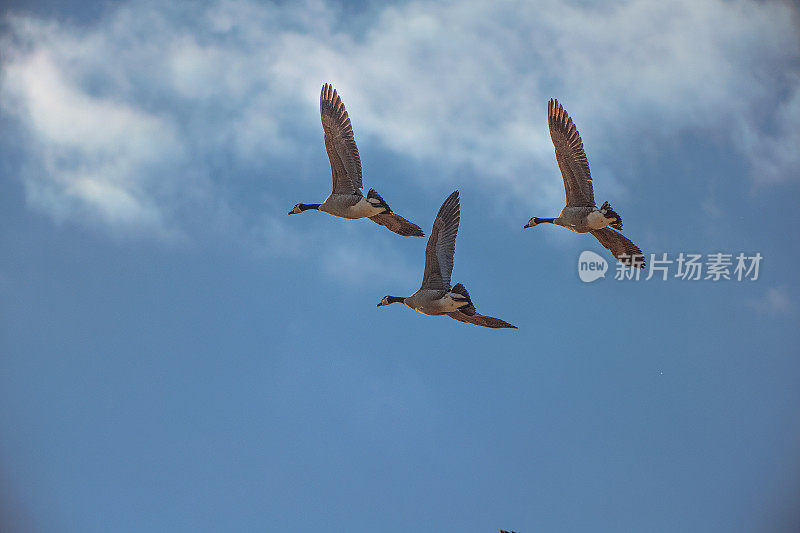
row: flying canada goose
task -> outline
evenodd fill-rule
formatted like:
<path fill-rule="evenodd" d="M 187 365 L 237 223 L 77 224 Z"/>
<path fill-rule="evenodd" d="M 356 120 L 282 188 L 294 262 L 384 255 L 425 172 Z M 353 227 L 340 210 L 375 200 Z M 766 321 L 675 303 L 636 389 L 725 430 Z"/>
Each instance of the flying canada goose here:
<path fill-rule="evenodd" d="M 388 205 L 374 189 L 370 189 L 365 199 L 362 193 L 362 173 L 360 157 L 354 138 L 352 126 L 346 110 L 337 93 L 329 83 L 322 86 L 320 98 L 321 119 L 324 131 L 324 140 L 331 167 L 333 185 L 332 192 L 322 204 L 296 204 L 288 214 L 297 214 L 309 210 L 319 210 L 338 217 L 350 219 L 368 218 L 377 223 L 402 236 L 424 236 L 424 232 L 416 225 L 393 212 Z"/>
<path fill-rule="evenodd" d="M 491 328 L 517 328 L 503 320 L 478 314 L 465 287 L 460 283 L 451 288 L 450 281 L 452 271 L 455 244 L 460 218 L 459 194 L 456 190 L 445 201 L 441 207 L 434 222 L 425 253 L 425 267 L 421 288 L 409 297 L 385 296 L 377 306 L 382 306 L 400 302 L 413 309 L 427 315 L 447 315 L 459 321 Z"/>
<path fill-rule="evenodd" d="M 558 101 L 551 99 L 548 104 L 548 119 L 550 135 L 555 148 L 557 163 L 562 175 L 566 194 L 566 205 L 556 218 L 531 218 L 524 228 L 530 228 L 542 223 L 556 224 L 579 233 L 591 232 L 623 265 L 644 268 L 645 264 L 641 250 L 624 236 L 611 228 L 622 230 L 622 220 L 606 201 L 599 210 L 596 206 L 588 163 L 580 136 L 571 119 Z"/>

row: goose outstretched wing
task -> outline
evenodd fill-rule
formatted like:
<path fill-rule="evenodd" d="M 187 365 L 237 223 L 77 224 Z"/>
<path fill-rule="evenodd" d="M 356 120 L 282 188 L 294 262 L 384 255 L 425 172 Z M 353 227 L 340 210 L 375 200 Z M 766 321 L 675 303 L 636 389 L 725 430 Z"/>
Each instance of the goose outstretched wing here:
<path fill-rule="evenodd" d="M 393 212 L 389 212 L 372 216 L 370 219 L 376 223 L 387 228 L 391 231 L 402 236 L 415 236 L 422 237 L 424 234 L 420 227 L 397 214 Z"/>
<path fill-rule="evenodd" d="M 494 328 L 510 328 L 517 329 L 517 327 L 501 319 L 478 314 L 468 315 L 460 311 L 456 311 L 447 314 L 452 318 L 459 321 L 485 327 Z"/>
<path fill-rule="evenodd" d="M 548 103 L 548 121 L 551 138 L 554 145 L 557 162 L 564 181 L 567 206 L 584 206 L 591 207 L 595 206 L 592 182 L 588 162 L 583 147 L 581 138 L 571 119 L 558 101 L 551 99 Z"/>
<path fill-rule="evenodd" d="M 425 258 L 425 268 L 421 288 L 428 289 L 449 290 L 454 256 L 455 244 L 460 218 L 459 191 L 454 191 L 443 203 L 437 215 L 426 247 Z"/>
<path fill-rule="evenodd" d="M 329 83 L 322 86 L 320 98 L 320 107 L 321 119 L 324 131 L 324 140 L 331 167 L 334 194 L 348 194 L 361 195 L 362 181 L 362 173 L 360 157 L 354 138 L 352 126 L 345 107 L 336 91 Z"/>
<path fill-rule="evenodd" d="M 644 257 L 640 249 L 626 237 L 620 233 L 608 227 L 597 230 L 590 231 L 605 248 L 609 250 L 621 263 L 627 266 L 635 266 L 639 268 L 644 268 L 645 264 Z"/>

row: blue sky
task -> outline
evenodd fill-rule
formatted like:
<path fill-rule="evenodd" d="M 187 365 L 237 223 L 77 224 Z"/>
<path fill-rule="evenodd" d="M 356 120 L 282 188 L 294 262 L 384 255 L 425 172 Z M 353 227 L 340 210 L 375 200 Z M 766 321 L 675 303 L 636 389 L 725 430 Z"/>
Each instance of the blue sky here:
<path fill-rule="evenodd" d="M 796 531 L 800 526 L 800 386 L 796 225 L 800 222 L 800 13 L 788 2 L 717 1 L 531 2 L 266 3 L 238 0 L 200 2 L 11 2 L 2 21 L 0 144 L 0 508 L 4 529 L 15 531 L 499 531 Z M 367 221 L 342 221 L 317 212 L 287 218 L 291 205 L 323 201 L 331 184 L 317 109 L 322 83 L 333 82 L 347 106 L 361 154 L 365 186 L 377 188 L 395 210 L 429 231 L 435 212 L 452 189 L 461 190 L 461 222 L 452 281 L 466 283 L 479 311 L 518 324 L 517 331 L 494 331 L 418 314 L 399 306 L 375 308 L 382 295 L 410 295 L 421 280 L 425 239 L 400 238 Z M 531 216 L 555 216 L 563 205 L 563 191 L 547 129 L 546 102 L 554 96 L 565 105 L 584 139 L 598 201 L 609 200 L 623 218 L 626 234 L 647 253 L 762 253 L 758 281 L 579 281 L 575 262 L 583 249 L 609 256 L 594 239 L 550 226 L 521 230 Z"/>

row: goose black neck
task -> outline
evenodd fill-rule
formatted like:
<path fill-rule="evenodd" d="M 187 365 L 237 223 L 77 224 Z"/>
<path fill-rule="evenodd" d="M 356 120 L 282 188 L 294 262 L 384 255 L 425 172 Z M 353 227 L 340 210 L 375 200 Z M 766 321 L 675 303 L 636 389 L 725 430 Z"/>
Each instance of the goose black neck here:
<path fill-rule="evenodd" d="M 387 299 L 389 303 L 401 303 L 406 299 L 403 297 L 391 296 L 387 296 Z"/>
<path fill-rule="evenodd" d="M 534 221 L 536 224 L 543 223 L 554 223 L 552 222 L 556 219 L 552 218 L 538 218 L 534 217 Z"/>
<path fill-rule="evenodd" d="M 303 204 L 302 203 L 298 204 L 299 207 L 301 212 L 307 210 L 311 209 L 318 210 L 321 204 Z"/>

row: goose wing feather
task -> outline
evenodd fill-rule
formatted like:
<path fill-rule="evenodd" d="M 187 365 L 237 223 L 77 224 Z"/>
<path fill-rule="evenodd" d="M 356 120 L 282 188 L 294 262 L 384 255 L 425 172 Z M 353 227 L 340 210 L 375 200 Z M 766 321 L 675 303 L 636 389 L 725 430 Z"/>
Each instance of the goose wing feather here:
<path fill-rule="evenodd" d="M 626 237 L 620 233 L 608 227 L 597 230 L 590 231 L 605 248 L 609 250 L 620 262 L 627 266 L 635 266 L 641 268 L 645 267 L 644 257 L 640 249 Z"/>
<path fill-rule="evenodd" d="M 443 203 L 437 215 L 426 247 L 425 258 L 425 268 L 421 288 L 428 289 L 449 290 L 452 270 L 456 239 L 460 218 L 459 191 L 454 191 Z"/>
<path fill-rule="evenodd" d="M 581 138 L 572 120 L 557 100 L 551 99 L 548 103 L 548 121 L 551 138 L 554 145 L 557 162 L 564 182 L 567 206 L 586 207 L 591 207 L 595 206 L 592 181 L 587 158 L 585 154 Z"/>
<path fill-rule="evenodd" d="M 371 220 L 378 224 L 387 228 L 391 231 L 402 236 L 417 236 L 422 237 L 424 234 L 420 227 L 397 214 L 393 212 L 383 213 L 370 217 Z"/>
<path fill-rule="evenodd" d="M 326 83 L 322 88 L 320 99 L 320 110 L 326 150 L 330 161 L 334 194 L 347 194 L 361 196 L 362 180 L 362 173 L 360 157 L 354 138 L 353 131 L 349 117 L 344 105 L 336 91 L 331 85 Z"/>
<path fill-rule="evenodd" d="M 459 321 L 485 327 L 494 328 L 510 328 L 517 329 L 517 327 L 501 319 L 477 314 L 471 315 L 467 315 L 460 311 L 456 311 L 447 314 L 452 318 Z"/>

